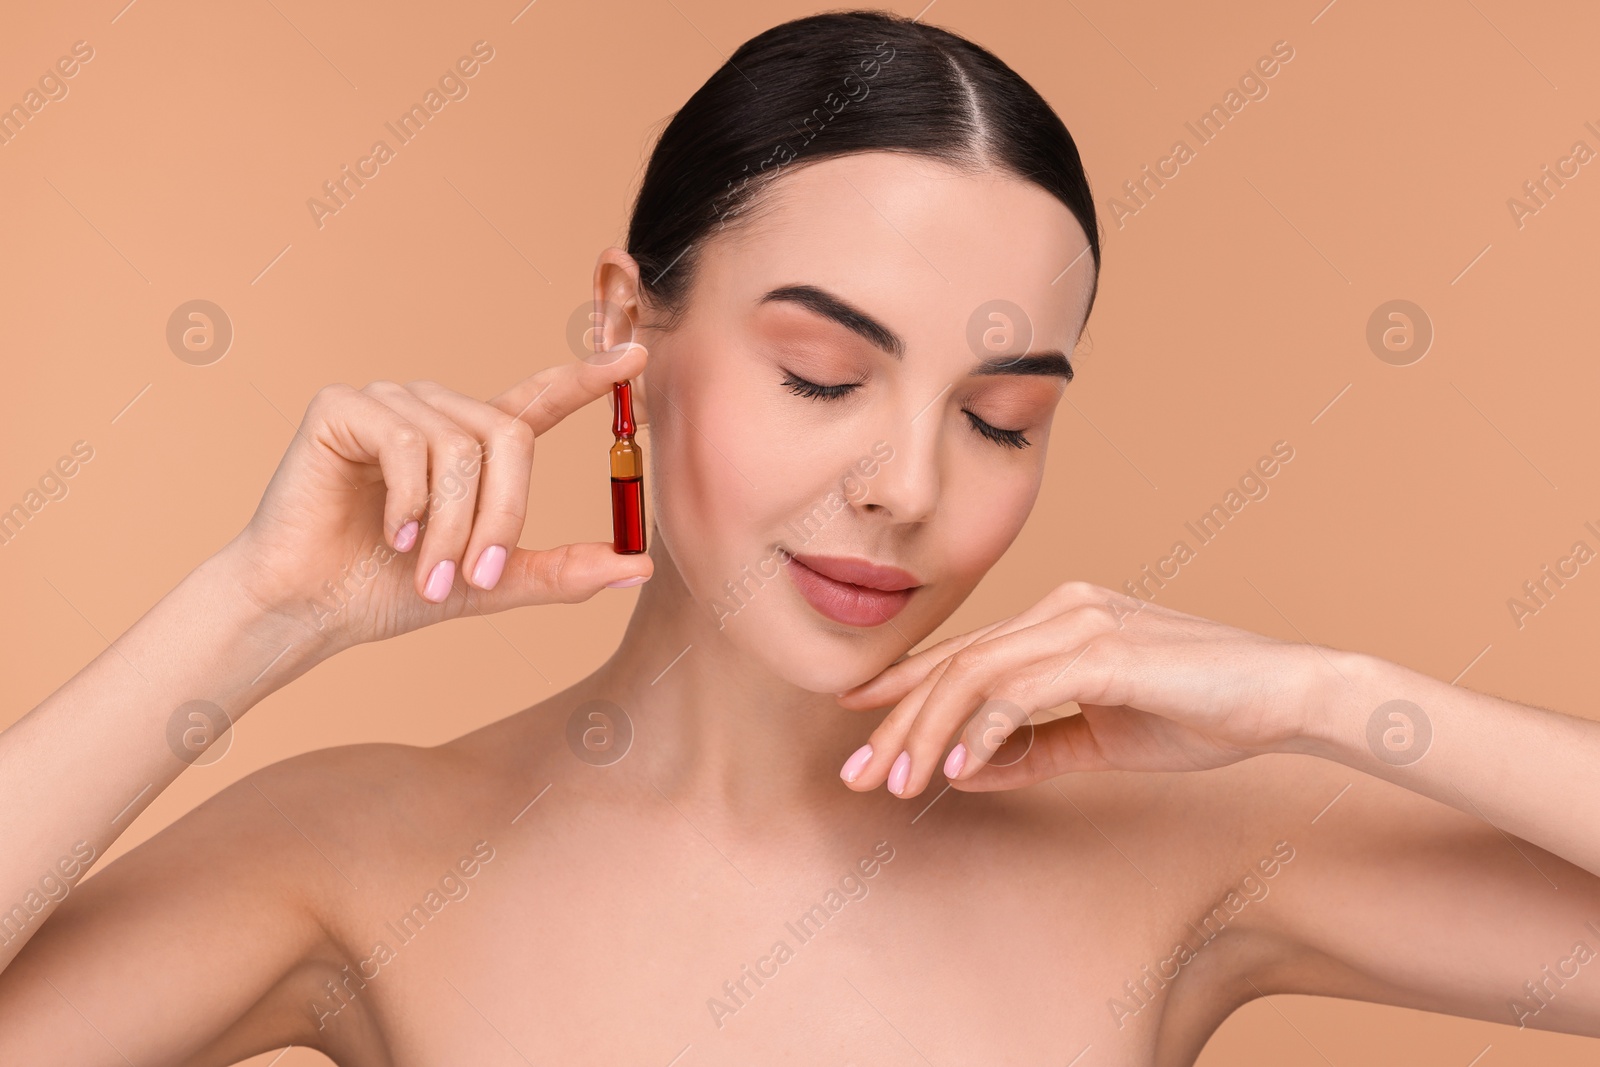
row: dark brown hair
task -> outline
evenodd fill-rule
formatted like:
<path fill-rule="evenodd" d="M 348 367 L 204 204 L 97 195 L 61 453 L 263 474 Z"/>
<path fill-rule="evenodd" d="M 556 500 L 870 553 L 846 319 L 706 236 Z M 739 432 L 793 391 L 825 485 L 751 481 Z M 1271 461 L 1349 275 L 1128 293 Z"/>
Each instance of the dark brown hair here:
<path fill-rule="evenodd" d="M 669 320 L 656 326 L 670 330 L 685 310 L 699 251 L 712 235 L 755 214 L 761 188 L 793 167 L 862 151 L 904 151 L 967 169 L 999 168 L 1046 189 L 1070 210 L 1086 232 L 1095 267 L 1089 309 L 1099 286 L 1100 236 L 1092 197 L 1076 145 L 1063 122 L 1032 86 L 991 52 L 954 33 L 888 11 L 855 10 L 821 13 L 782 23 L 746 41 L 675 113 L 653 148 L 632 212 L 626 248 L 640 266 L 644 294 Z"/>

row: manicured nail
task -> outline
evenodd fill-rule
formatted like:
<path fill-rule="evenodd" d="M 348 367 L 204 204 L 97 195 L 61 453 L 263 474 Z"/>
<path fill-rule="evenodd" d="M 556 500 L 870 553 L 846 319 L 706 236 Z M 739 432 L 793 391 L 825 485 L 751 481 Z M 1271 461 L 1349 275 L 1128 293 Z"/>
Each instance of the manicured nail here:
<path fill-rule="evenodd" d="M 871 744 L 865 744 L 849 757 L 842 767 L 840 773 L 843 780 L 847 782 L 854 782 L 872 755 L 873 751 Z"/>
<path fill-rule="evenodd" d="M 400 527 L 395 536 L 395 548 L 400 552 L 409 551 L 415 541 L 419 527 L 417 521 L 413 520 Z"/>
<path fill-rule="evenodd" d="M 614 588 L 629 587 L 639 585 L 646 581 L 648 576 L 634 576 L 607 583 L 607 587 Z"/>
<path fill-rule="evenodd" d="M 910 758 L 908 752 L 901 752 L 892 765 L 887 784 L 890 791 L 897 795 L 902 794 L 907 784 L 910 771 Z"/>
<path fill-rule="evenodd" d="M 485 590 L 492 589 L 501 577 L 507 557 L 507 550 L 501 545 L 490 545 L 480 556 L 473 572 L 472 583 Z"/>
<path fill-rule="evenodd" d="M 943 770 L 946 777 L 952 780 L 958 776 L 966 761 L 967 755 L 967 750 L 964 743 L 958 743 L 947 756 Z"/>
<path fill-rule="evenodd" d="M 447 598 L 453 583 L 455 572 L 455 564 L 453 560 L 443 560 L 438 563 L 430 574 L 424 588 L 424 596 L 427 600 L 437 603 L 443 602 Z"/>

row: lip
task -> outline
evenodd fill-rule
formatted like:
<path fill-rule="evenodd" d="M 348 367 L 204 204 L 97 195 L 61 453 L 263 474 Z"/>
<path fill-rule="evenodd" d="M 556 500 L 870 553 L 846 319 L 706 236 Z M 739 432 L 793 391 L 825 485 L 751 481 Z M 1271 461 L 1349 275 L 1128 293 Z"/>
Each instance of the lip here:
<path fill-rule="evenodd" d="M 900 568 L 852 557 L 802 556 L 786 552 L 783 561 L 786 571 L 800 593 L 818 613 L 834 621 L 854 626 L 869 627 L 883 624 L 902 611 L 920 583 L 915 576 Z"/>

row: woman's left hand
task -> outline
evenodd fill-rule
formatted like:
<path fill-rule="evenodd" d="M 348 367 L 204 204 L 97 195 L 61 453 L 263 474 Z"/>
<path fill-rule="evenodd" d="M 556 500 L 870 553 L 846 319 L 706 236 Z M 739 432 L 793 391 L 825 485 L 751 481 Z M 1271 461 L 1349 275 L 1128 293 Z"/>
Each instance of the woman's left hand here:
<path fill-rule="evenodd" d="M 1077 581 L 1062 584 L 1026 612 L 934 645 L 892 665 L 871 680 L 838 696 L 842 707 L 867 710 L 895 704 L 889 715 L 840 772 L 851 788 L 861 792 L 887 782 L 891 792 L 906 798 L 918 795 L 941 767 L 956 788 L 975 791 L 1023 787 L 1070 771 L 1118 769 L 1156 771 L 1207 769 L 1272 751 L 1293 751 L 1325 712 L 1326 693 L 1349 672 L 1334 663 L 1354 664 L 1352 654 L 1306 644 L 1281 641 L 1178 612 L 1122 593 Z M 1076 702 L 1082 713 L 1031 726 L 1032 714 Z"/>

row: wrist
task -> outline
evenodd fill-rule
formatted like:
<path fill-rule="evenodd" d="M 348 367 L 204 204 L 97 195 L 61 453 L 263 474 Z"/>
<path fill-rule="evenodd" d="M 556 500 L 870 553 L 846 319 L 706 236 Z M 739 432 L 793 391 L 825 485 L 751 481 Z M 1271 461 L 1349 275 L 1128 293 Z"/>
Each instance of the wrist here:
<path fill-rule="evenodd" d="M 264 601 L 245 579 L 254 565 L 241 554 L 248 550 L 236 539 L 202 562 L 185 580 L 208 605 L 208 618 L 215 620 L 225 643 L 238 652 L 249 675 L 244 681 L 268 691 L 279 687 L 341 650 L 329 633 L 310 625 L 299 611 L 300 605 Z"/>
<path fill-rule="evenodd" d="M 1300 733 L 1286 749 L 1358 767 L 1370 755 L 1367 734 L 1369 721 L 1377 707 L 1402 694 L 1397 666 L 1373 655 L 1314 645 L 1316 667 L 1307 685 L 1302 704 L 1303 712 Z"/>

